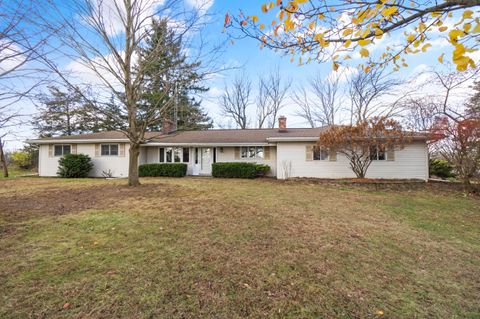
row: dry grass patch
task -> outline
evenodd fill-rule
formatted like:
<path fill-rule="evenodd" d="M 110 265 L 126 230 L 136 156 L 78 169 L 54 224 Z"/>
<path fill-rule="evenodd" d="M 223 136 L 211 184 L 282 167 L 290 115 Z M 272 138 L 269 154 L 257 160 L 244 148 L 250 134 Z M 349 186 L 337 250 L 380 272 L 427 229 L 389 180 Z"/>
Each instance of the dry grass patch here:
<path fill-rule="evenodd" d="M 185 178 L 181 179 L 144 179 L 142 188 L 127 189 L 116 181 L 89 180 L 73 183 L 49 179 L 43 191 L 41 185 L 28 195 L 32 200 L 48 201 L 49 188 L 54 184 L 66 192 L 80 191 L 78 200 L 88 196 L 78 210 L 68 196 L 68 214 L 53 214 L 48 205 L 32 207 L 17 199 L 17 219 L 2 216 L 4 227 L 15 226 L 17 231 L 5 237 L 0 252 L 0 290 L 8 292 L 0 300 L 0 317 L 144 317 L 187 318 L 210 317 L 222 318 L 259 317 L 295 318 L 340 317 L 350 318 L 383 316 L 411 318 L 477 317 L 479 313 L 478 299 L 480 283 L 479 201 L 454 194 L 440 196 L 427 190 L 383 191 L 312 183 Z M 2 200 L 19 196 L 22 186 L 17 186 L 14 191 L 6 191 Z M 67 195 L 56 190 L 50 193 L 52 203 Z"/>

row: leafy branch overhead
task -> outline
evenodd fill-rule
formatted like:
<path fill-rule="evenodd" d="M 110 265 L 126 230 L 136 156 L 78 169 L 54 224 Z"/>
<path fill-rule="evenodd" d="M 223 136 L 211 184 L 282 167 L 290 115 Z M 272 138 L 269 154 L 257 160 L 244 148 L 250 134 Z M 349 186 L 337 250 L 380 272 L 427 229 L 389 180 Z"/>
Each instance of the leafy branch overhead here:
<path fill-rule="evenodd" d="M 331 61 L 334 71 L 356 54 L 364 61 L 360 65 L 367 73 L 373 66 L 393 64 L 395 70 L 408 66 L 405 59 L 406 55 L 428 52 L 434 45 L 434 39 L 444 38 L 452 47 L 451 59 L 459 72 L 476 67 L 475 62 L 469 54 L 478 50 L 480 36 L 479 0 L 410 1 L 405 0 L 355 1 L 348 0 L 330 1 L 323 0 L 319 1 L 298 0 L 286 1 L 279 0 L 261 5 L 262 16 L 248 15 L 243 12 L 233 15 L 227 13 L 225 17 L 225 26 L 233 36 L 238 38 L 247 37 L 257 39 L 262 47 L 278 50 L 290 55 L 292 63 L 298 55 L 299 65 L 313 61 L 324 62 Z M 372 50 L 388 34 L 399 34 L 401 38 L 399 43 L 381 47 L 382 51 L 378 56 L 373 57 Z M 445 52 L 437 57 L 439 63 L 443 63 Z"/>

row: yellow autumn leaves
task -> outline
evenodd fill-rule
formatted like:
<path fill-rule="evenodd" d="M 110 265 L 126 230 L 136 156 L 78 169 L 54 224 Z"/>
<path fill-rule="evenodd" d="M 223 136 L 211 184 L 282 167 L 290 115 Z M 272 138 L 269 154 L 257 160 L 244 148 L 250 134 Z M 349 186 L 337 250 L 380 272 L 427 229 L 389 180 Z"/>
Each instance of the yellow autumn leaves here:
<path fill-rule="evenodd" d="M 340 63 L 339 59 L 350 59 L 349 51 L 357 51 L 362 58 L 374 59 L 377 64 L 393 63 L 396 69 L 407 66 L 404 55 L 426 52 L 432 48 L 431 40 L 433 36 L 446 38 L 452 46 L 452 61 L 460 72 L 477 66 L 469 54 L 476 50 L 476 34 L 480 33 L 480 23 L 478 13 L 469 8 L 455 10 L 455 16 L 450 10 L 436 11 L 426 8 L 424 4 L 420 5 L 416 2 L 410 2 L 410 9 L 404 2 L 400 7 L 398 0 L 380 0 L 375 2 L 359 1 L 354 4 L 348 0 L 340 0 L 328 7 L 306 0 L 294 0 L 286 1 L 277 0 L 260 5 L 262 12 L 268 13 L 277 6 L 278 10 L 271 24 L 273 32 L 269 33 L 268 41 L 278 48 L 286 51 L 293 56 L 297 54 L 314 53 L 325 61 L 327 56 L 332 60 L 334 69 L 338 69 Z M 372 56 L 372 50 L 378 40 L 383 38 L 388 33 L 397 32 L 401 30 L 408 30 L 400 44 L 397 42 L 390 46 L 382 47 L 384 51 Z M 258 16 L 252 16 L 251 20 L 256 29 L 264 30 L 266 24 L 260 23 Z M 443 63 L 445 52 L 438 57 L 438 62 Z M 445 22 L 456 18 L 461 20 L 456 23 Z M 344 4 L 348 4 L 349 10 L 343 10 Z M 265 35 L 261 40 L 265 43 Z M 411 19 L 414 14 L 419 16 Z M 326 47 L 332 47 L 327 52 Z M 417 15 L 423 10 L 422 15 Z"/>

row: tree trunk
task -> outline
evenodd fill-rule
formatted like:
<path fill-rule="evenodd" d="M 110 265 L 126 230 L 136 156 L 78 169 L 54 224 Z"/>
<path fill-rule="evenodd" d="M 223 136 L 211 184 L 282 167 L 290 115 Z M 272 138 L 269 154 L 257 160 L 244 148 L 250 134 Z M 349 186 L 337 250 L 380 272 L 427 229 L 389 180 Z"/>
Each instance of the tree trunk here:
<path fill-rule="evenodd" d="M 474 190 L 473 184 L 472 186 L 469 176 L 464 176 L 462 179 L 463 186 L 464 190 L 464 192 L 468 193 L 472 193 Z"/>
<path fill-rule="evenodd" d="M 3 149 L 3 143 L 1 139 L 0 140 L 0 162 L 2 163 L 3 169 L 3 174 L 6 179 L 9 176 L 8 171 L 7 163 L 5 155 Z"/>
<path fill-rule="evenodd" d="M 138 162 L 140 151 L 140 144 L 134 142 L 130 142 L 129 159 L 129 166 L 128 185 L 131 186 L 139 186 L 140 184 L 139 179 Z"/>

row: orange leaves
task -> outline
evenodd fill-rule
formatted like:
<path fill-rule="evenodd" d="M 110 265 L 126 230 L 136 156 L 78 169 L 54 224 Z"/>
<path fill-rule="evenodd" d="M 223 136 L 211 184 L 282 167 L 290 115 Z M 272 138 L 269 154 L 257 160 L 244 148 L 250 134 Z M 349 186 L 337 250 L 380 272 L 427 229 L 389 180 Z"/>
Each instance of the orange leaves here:
<path fill-rule="evenodd" d="M 263 5 L 262 3 L 261 9 L 263 13 L 267 13 L 270 9 L 274 8 L 275 4 L 272 2 L 271 1 L 268 5 L 264 3 Z"/>
<path fill-rule="evenodd" d="M 261 9 L 263 13 L 267 13 L 268 12 L 267 5 L 266 4 L 262 4 Z"/>
<path fill-rule="evenodd" d="M 291 19 L 287 19 L 286 21 L 285 19 L 284 26 L 285 32 L 287 32 L 294 29 L 295 26 L 292 20 Z"/>
<path fill-rule="evenodd" d="M 410 141 L 410 136 L 403 131 L 401 125 L 397 121 L 383 117 L 373 117 L 365 120 L 361 120 L 352 125 L 332 126 L 322 132 L 317 143 L 319 145 L 331 149 L 335 149 L 335 151 L 344 155 L 350 162 L 352 170 L 356 173 L 358 177 L 363 177 L 372 159 L 370 155 L 371 150 L 377 148 L 388 150 L 398 149 Z"/>
<path fill-rule="evenodd" d="M 230 17 L 228 11 L 225 16 L 224 27 L 227 27 L 230 23 L 231 22 Z"/>
<path fill-rule="evenodd" d="M 369 55 L 369 51 L 365 48 L 361 48 L 359 52 L 362 58 L 363 57 L 368 57 Z"/>
<path fill-rule="evenodd" d="M 437 60 L 439 61 L 437 62 L 443 63 L 444 55 L 444 53 L 440 55 Z"/>

